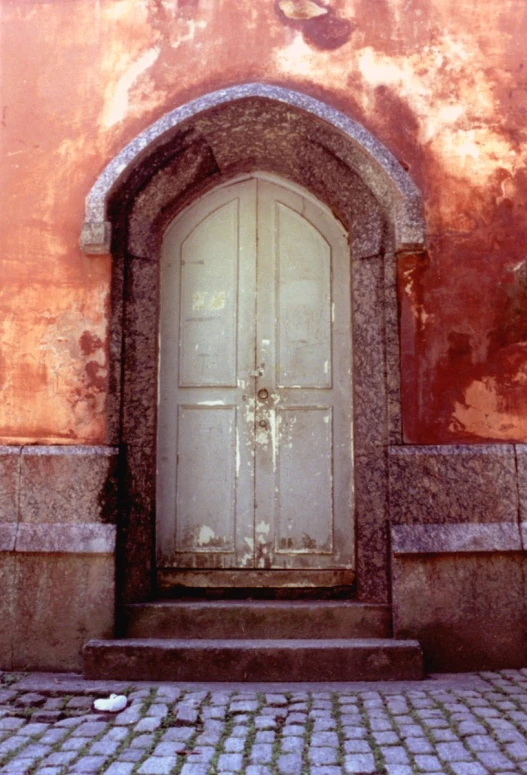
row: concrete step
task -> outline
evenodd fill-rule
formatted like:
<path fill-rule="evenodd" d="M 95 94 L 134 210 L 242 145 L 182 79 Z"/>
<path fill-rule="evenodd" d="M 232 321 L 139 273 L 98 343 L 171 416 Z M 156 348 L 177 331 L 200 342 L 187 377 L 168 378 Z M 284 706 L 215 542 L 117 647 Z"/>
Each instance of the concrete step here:
<path fill-rule="evenodd" d="M 423 658 L 419 642 L 410 640 L 374 639 L 305 639 L 273 640 L 221 639 L 144 639 L 131 638 L 119 640 L 90 640 L 83 649 L 85 679 L 124 680 L 227 682 L 259 681 L 345 681 L 418 680 L 423 678 Z"/>
<path fill-rule="evenodd" d="M 389 606 L 343 601 L 262 601 L 159 601 L 151 603 L 129 605 L 126 609 L 126 634 L 133 638 L 170 638 L 221 639 L 252 638 L 261 639 L 387 638 L 391 636 L 391 611 Z"/>

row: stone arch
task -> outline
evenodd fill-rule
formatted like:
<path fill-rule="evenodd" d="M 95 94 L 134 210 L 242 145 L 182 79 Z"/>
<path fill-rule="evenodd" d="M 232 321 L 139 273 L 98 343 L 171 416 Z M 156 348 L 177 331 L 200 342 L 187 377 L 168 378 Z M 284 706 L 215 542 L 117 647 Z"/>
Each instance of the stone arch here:
<path fill-rule="evenodd" d="M 401 443 L 398 323 L 396 288 L 396 255 L 425 250 L 425 232 L 420 194 L 410 178 L 386 148 L 356 122 L 320 102 L 297 92 L 263 84 L 248 84 L 217 91 L 172 111 L 145 130 L 111 161 L 88 194 L 81 243 L 87 253 L 113 253 L 109 420 L 108 443 L 121 444 L 123 480 L 118 564 L 121 602 L 139 602 L 155 595 L 154 533 L 155 511 L 157 371 L 159 288 L 159 256 L 163 233 L 176 214 L 204 192 L 245 173 L 265 171 L 302 186 L 332 210 L 349 232 L 352 285 L 353 331 L 354 450 L 357 598 L 370 602 L 389 603 L 390 595 L 389 571 L 387 445 Z"/>
<path fill-rule="evenodd" d="M 242 100 L 271 101 L 311 117 L 311 123 L 326 124 L 325 138 L 327 150 L 354 173 L 367 182 L 373 194 L 392 211 L 396 252 L 420 250 L 424 248 L 425 234 L 421 196 L 414 183 L 388 149 L 361 125 L 346 115 L 311 97 L 289 89 L 260 83 L 251 83 L 221 89 L 194 100 L 169 112 L 145 129 L 111 160 L 100 175 L 87 196 L 85 220 L 82 231 L 81 244 L 85 252 L 93 254 L 108 252 L 110 245 L 110 225 L 107 215 L 109 201 L 114 191 L 133 175 L 141 164 L 152 155 L 173 142 L 176 135 L 202 114 L 218 112 L 221 108 Z"/>

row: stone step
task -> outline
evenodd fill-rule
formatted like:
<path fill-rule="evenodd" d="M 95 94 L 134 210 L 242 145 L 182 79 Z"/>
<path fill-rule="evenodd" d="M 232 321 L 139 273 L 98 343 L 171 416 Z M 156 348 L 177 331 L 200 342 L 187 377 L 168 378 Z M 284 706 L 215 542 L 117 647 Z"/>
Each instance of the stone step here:
<path fill-rule="evenodd" d="M 226 682 L 252 681 L 256 682 L 277 681 L 297 682 L 338 681 L 416 680 L 423 679 L 423 657 L 419 642 L 411 640 L 374 639 L 291 639 L 287 640 L 207 639 L 144 639 L 131 638 L 119 640 L 90 640 L 83 649 L 85 679 L 124 680 Z"/>
<path fill-rule="evenodd" d="M 391 611 L 389 606 L 343 601 L 230 601 L 159 601 L 151 603 L 127 605 L 126 610 L 126 634 L 133 638 L 162 638 L 229 639 L 244 638 L 291 639 L 308 638 L 312 639 L 335 638 L 387 638 L 391 636 Z"/>

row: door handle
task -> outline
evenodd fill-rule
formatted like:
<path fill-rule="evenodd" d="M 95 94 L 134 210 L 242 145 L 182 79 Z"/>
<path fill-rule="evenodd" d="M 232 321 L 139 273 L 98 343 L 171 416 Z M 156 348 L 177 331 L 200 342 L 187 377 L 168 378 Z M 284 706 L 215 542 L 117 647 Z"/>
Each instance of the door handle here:
<path fill-rule="evenodd" d="M 263 388 L 259 390 L 257 394 L 260 401 L 264 401 L 268 399 L 269 395 L 269 393 L 267 389 Z"/>

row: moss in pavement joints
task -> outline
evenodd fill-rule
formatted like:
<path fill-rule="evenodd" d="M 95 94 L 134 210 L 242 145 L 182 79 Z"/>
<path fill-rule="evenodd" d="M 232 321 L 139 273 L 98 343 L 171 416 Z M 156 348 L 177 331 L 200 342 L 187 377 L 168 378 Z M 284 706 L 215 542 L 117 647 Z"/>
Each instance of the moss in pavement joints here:
<path fill-rule="evenodd" d="M 309 715 L 313 708 L 313 697 L 311 693 L 309 693 L 307 704 L 307 712 L 305 728 L 303 737 L 304 745 L 302 756 L 303 765 L 301 775 L 309 775 L 310 771 L 310 766 L 308 754 L 314 727 L 314 719 Z"/>
<path fill-rule="evenodd" d="M 223 748 L 226 740 L 231 734 L 236 716 L 229 711 L 225 712 L 225 725 L 221 736 L 216 745 L 216 750 L 209 764 L 207 775 L 215 775 L 217 768 L 219 757 L 223 751 Z M 231 702 L 236 693 L 233 693 L 229 698 Z"/>

